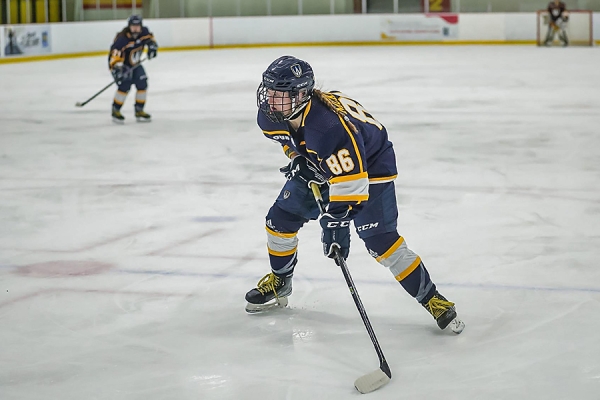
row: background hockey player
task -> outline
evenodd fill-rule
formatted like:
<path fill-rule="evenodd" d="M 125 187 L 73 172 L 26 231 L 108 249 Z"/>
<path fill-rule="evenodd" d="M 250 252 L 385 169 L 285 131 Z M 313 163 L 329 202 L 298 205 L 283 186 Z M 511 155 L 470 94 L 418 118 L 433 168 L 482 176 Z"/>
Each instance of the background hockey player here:
<path fill-rule="evenodd" d="M 148 81 L 144 68 L 140 63 L 144 48 L 146 45 L 148 60 L 156 57 L 158 48 L 153 35 L 142 23 L 142 18 L 136 14 L 128 18 L 128 25 L 115 38 L 109 54 L 109 68 L 118 86 L 113 102 L 112 113 L 113 120 L 118 123 L 124 123 L 124 117 L 120 110 L 125 101 L 132 84 L 136 86 L 135 111 L 135 116 L 138 121 L 149 122 L 152 117 L 143 110 L 146 100 Z"/>
<path fill-rule="evenodd" d="M 460 333 L 465 325 L 458 319 L 454 304 L 439 293 L 420 257 L 408 248 L 404 239 L 396 231 L 398 214 L 394 181 L 397 175 L 395 153 L 384 126 L 379 122 L 357 102 L 338 92 L 324 92 L 314 88 L 314 75 L 311 66 L 306 62 L 290 56 L 283 56 L 273 62 L 262 75 L 262 82 L 257 91 L 258 123 L 265 136 L 280 143 L 284 152 L 292 161 L 280 170 L 288 179 L 266 217 L 267 244 L 270 260 L 271 272 L 261 279 L 256 287 L 246 294 L 248 313 L 261 312 L 275 306 L 285 306 L 292 291 L 292 278 L 297 262 L 298 231 L 306 222 L 319 218 L 319 210 L 309 185 L 313 182 L 318 183 L 327 205 L 326 212 L 320 218 L 324 255 L 334 258 L 334 246 L 339 249 L 344 258 L 348 257 L 350 246 L 350 221 L 354 222 L 355 229 L 373 258 L 389 270 L 406 291 L 428 310 L 442 330 L 449 325 L 454 332 Z"/>
<path fill-rule="evenodd" d="M 559 0 L 553 0 L 548 5 L 547 9 L 549 16 L 549 24 L 545 44 L 546 46 L 550 46 L 554 40 L 554 35 L 558 32 L 558 36 L 564 46 L 568 46 L 569 43 L 566 28 L 568 20 L 568 13 L 566 9 L 565 3 Z"/>

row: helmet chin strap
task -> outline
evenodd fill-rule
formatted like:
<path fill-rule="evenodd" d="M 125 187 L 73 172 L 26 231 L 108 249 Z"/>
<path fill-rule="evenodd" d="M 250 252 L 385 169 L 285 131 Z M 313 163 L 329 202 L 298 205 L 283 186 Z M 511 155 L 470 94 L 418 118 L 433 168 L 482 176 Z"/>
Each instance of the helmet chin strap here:
<path fill-rule="evenodd" d="M 284 119 L 289 121 L 297 118 L 301 115 L 304 108 L 305 108 L 306 104 L 305 104 L 302 106 L 288 117 Z"/>
<path fill-rule="evenodd" d="M 303 104 L 293 111 L 289 117 L 285 118 L 285 120 L 293 120 L 300 116 L 300 115 L 307 105 L 310 99 L 308 98 Z"/>

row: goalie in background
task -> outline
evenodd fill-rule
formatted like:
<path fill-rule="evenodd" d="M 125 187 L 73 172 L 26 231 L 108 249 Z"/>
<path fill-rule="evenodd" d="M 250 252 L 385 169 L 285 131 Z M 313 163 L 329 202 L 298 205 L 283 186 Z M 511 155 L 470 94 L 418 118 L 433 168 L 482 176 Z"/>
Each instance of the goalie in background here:
<path fill-rule="evenodd" d="M 125 101 L 132 84 L 137 88 L 135 100 L 135 116 L 138 122 L 150 122 L 151 116 L 144 111 L 148 81 L 143 65 L 139 65 L 144 49 L 147 45 L 149 59 L 156 57 L 158 46 L 155 41 L 153 34 L 149 32 L 148 28 L 142 25 L 142 18 L 136 14 L 128 18 L 128 25 L 115 38 L 109 54 L 109 68 L 118 86 L 113 103 L 112 114 L 113 121 L 122 124 L 125 119 L 120 110 Z"/>
<path fill-rule="evenodd" d="M 563 44 L 564 47 L 568 46 L 569 42 L 566 30 L 568 19 L 568 12 L 566 9 L 565 3 L 559 0 L 554 0 L 549 3 L 547 8 L 549 21 L 548 30 L 544 44 L 547 46 L 551 46 L 555 35 L 557 32 L 559 38 Z"/>

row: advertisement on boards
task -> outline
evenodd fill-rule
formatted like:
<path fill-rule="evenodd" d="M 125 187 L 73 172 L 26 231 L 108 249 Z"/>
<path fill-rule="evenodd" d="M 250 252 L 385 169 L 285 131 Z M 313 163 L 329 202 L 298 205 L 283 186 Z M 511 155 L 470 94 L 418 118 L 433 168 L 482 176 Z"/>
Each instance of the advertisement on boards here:
<path fill-rule="evenodd" d="M 433 14 L 421 14 L 390 16 L 381 17 L 381 39 L 388 41 L 443 41 L 449 39 L 455 39 L 458 37 L 459 15 L 447 13 L 437 13 Z"/>
<path fill-rule="evenodd" d="M 2 28 L 3 42 L 2 40 L 4 57 L 35 55 L 48 54 L 51 52 L 50 41 L 50 25 L 27 25 L 23 26 L 6 26 Z"/>

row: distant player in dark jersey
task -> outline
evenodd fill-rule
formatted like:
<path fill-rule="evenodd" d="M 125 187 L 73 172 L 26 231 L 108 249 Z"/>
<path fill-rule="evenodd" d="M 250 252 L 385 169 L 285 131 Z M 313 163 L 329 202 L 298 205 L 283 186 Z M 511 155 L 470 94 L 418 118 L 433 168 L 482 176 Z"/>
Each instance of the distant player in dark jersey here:
<path fill-rule="evenodd" d="M 110 50 L 109 59 L 109 68 L 118 86 L 114 99 L 112 110 L 113 120 L 118 123 L 124 123 L 124 117 L 120 110 L 132 85 L 136 86 L 137 90 L 135 102 L 135 118 L 141 122 L 150 122 L 151 116 L 144 111 L 148 80 L 143 66 L 139 65 L 145 47 L 147 46 L 148 59 L 156 58 L 158 47 L 153 36 L 146 27 L 142 25 L 142 18 L 136 14 L 128 18 L 128 25 L 115 38 Z"/>
<path fill-rule="evenodd" d="M 261 279 L 256 287 L 246 294 L 248 313 L 262 312 L 274 307 L 287 305 L 287 297 L 292 293 L 292 277 L 297 261 L 298 231 L 307 221 L 319 219 L 322 229 L 323 252 L 327 256 L 333 259 L 335 246 L 346 259 L 350 248 L 350 220 L 372 257 L 389 270 L 406 291 L 428 310 L 442 330 L 449 326 L 454 332 L 460 333 L 465 325 L 458 319 L 454 305 L 438 292 L 419 256 L 407 247 L 406 241 L 396 232 L 398 213 L 394 183 L 397 173 L 395 153 L 385 127 L 358 102 L 338 92 L 326 92 L 314 88 L 314 76 L 311 66 L 306 62 L 291 56 L 283 56 L 273 62 L 262 75 L 262 82 L 257 91 L 258 115 L 257 121 L 265 136 L 281 144 L 284 152 L 292 161 L 280 170 L 288 179 L 266 217 L 267 245 L 270 260 L 271 272 Z M 326 212 L 319 218 L 319 210 L 310 187 L 311 182 L 319 184 L 326 204 Z"/>
<path fill-rule="evenodd" d="M 569 42 L 566 30 L 566 25 L 568 21 L 568 12 L 566 9 L 565 3 L 559 0 L 553 0 L 548 5 L 547 9 L 549 16 L 549 24 L 545 42 L 545 46 L 550 46 L 554 40 L 554 36 L 558 31 L 558 36 L 564 46 L 568 46 Z"/>

